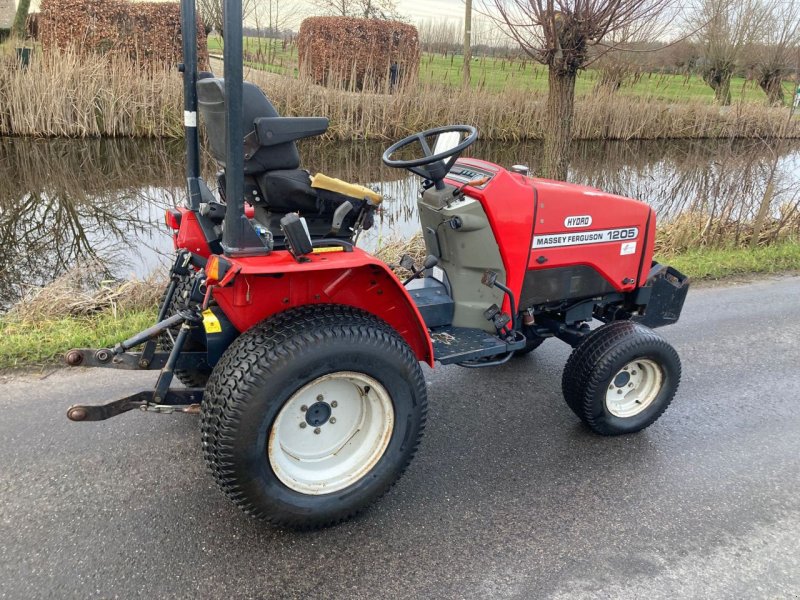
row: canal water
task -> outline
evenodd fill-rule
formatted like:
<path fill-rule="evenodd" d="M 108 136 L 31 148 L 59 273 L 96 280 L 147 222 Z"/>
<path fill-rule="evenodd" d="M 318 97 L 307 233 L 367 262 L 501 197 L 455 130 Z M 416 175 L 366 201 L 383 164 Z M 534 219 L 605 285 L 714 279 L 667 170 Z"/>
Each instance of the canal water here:
<path fill-rule="evenodd" d="M 164 209 L 184 202 L 183 146 L 180 142 L 125 140 L 37 140 L 0 137 L 0 309 L 8 307 L 31 287 L 48 283 L 77 264 L 104 264 L 110 278 L 145 277 L 169 262 L 172 245 L 164 224 Z M 689 210 L 735 221 L 753 220 L 771 181 L 771 213 L 797 209 L 800 198 L 800 144 L 768 144 L 761 141 L 581 142 L 573 147 L 569 180 L 651 203 L 663 223 Z M 304 168 L 379 189 L 385 195 L 384 209 L 374 228 L 362 236 L 359 244 L 370 251 L 390 240 L 409 237 L 418 230 L 415 201 L 419 192 L 419 177 L 383 165 L 380 159 L 385 145 L 373 143 L 324 144 L 306 143 L 300 145 Z M 534 173 L 541 158 L 539 143 L 514 145 L 479 142 L 468 153 L 503 165 L 528 164 Z M 204 167 L 209 182 L 213 182 L 214 164 L 205 156 Z"/>

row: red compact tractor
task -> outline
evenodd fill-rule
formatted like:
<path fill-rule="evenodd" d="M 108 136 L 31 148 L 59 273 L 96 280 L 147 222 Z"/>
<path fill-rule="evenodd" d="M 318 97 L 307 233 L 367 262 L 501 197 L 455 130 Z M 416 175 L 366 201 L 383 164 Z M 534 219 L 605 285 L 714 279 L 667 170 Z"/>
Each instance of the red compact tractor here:
<path fill-rule="evenodd" d="M 646 204 L 585 187 L 530 177 L 523 167 L 506 168 L 480 160 L 458 158 L 478 137 L 474 127 L 460 125 L 429 130 L 401 140 L 386 151 L 382 159 L 389 166 L 411 170 L 425 182 L 417 205 L 428 255 L 422 266 L 405 257 L 401 264 L 413 274 L 403 282 L 384 263 L 354 245 L 360 232 L 370 227 L 381 196 L 366 188 L 301 170 L 295 141 L 325 132 L 327 118 L 281 118 L 259 88 L 242 81 L 240 0 L 226 0 L 225 80 L 196 72 L 195 11 L 193 0 L 182 1 L 184 41 L 188 192 L 187 206 L 167 211 L 167 221 L 174 233 L 177 254 L 157 324 L 111 349 L 74 349 L 65 356 L 68 365 L 162 371 L 155 389 L 99 406 L 71 406 L 67 416 L 74 421 L 99 421 L 129 410 L 200 413 L 203 454 L 219 486 L 242 510 L 277 524 L 304 528 L 331 524 L 350 517 L 386 492 L 411 461 L 421 438 L 427 411 L 426 387 L 420 363 L 490 368 L 532 351 L 548 338 L 556 337 L 574 348 L 564 370 L 562 384 L 566 404 L 591 430 L 604 435 L 632 433 L 651 425 L 669 405 L 678 387 L 681 369 L 676 351 L 652 329 L 678 321 L 689 281 L 674 269 L 653 262 L 655 215 Z M 205 122 L 211 152 L 221 166 L 218 199 L 198 176 L 197 109 Z M 170 387 L 175 376 L 187 387 Z"/>

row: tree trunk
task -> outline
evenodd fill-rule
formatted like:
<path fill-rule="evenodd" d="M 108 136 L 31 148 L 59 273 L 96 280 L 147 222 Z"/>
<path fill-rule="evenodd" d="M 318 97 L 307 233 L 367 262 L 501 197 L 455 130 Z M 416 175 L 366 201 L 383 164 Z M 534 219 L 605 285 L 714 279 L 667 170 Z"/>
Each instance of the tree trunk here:
<path fill-rule="evenodd" d="M 15 16 L 12 28 L 12 35 L 23 40 L 26 36 L 26 28 L 27 20 L 30 4 L 30 0 L 20 0 Z"/>
<path fill-rule="evenodd" d="M 703 80 L 715 91 L 715 101 L 719 104 L 725 106 L 729 106 L 731 102 L 730 83 L 731 85 L 732 72 L 724 68 L 712 67 L 703 73 Z"/>
<path fill-rule="evenodd" d="M 783 106 L 785 103 L 784 92 L 782 84 L 782 73 L 770 73 L 762 76 L 759 80 L 759 85 L 766 95 L 768 104 L 772 105 Z"/>
<path fill-rule="evenodd" d="M 722 106 L 729 106 L 731 103 L 731 96 L 730 87 L 732 74 L 729 72 L 723 72 L 718 86 L 715 90 L 715 101 Z"/>
<path fill-rule="evenodd" d="M 567 179 L 568 161 L 568 155 L 572 138 L 572 128 L 573 124 L 576 72 L 572 70 L 564 72 L 551 67 L 549 71 L 549 87 L 545 128 L 544 155 L 542 166 L 542 176 L 553 179 L 562 180 Z"/>

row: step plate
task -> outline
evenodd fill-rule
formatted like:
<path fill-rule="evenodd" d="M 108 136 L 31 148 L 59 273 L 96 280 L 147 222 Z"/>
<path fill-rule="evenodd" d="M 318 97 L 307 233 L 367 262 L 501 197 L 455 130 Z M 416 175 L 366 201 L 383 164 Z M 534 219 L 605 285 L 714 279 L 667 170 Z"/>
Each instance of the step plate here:
<path fill-rule="evenodd" d="M 511 349 L 507 343 L 495 336 L 485 331 L 472 328 L 462 328 L 447 326 L 432 329 L 431 334 L 434 350 L 435 359 L 443 364 L 457 363 L 506 353 Z"/>

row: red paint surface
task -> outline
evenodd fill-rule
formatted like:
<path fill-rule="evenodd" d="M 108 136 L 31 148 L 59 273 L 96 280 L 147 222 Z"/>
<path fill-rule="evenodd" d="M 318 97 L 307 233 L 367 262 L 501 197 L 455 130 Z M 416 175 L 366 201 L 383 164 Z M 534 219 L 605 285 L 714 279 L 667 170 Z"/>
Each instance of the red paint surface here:
<path fill-rule="evenodd" d="M 585 186 L 523 176 L 508 171 L 497 165 L 476 159 L 460 159 L 458 163 L 496 173 L 491 181 L 482 189 L 467 187 L 468 195 L 480 201 L 494 231 L 507 274 L 507 285 L 519 298 L 526 270 L 585 265 L 595 268 L 617 291 L 630 291 L 644 283 L 652 261 L 655 236 L 655 215 L 647 222 L 652 211 L 646 204 Z M 588 232 L 626 227 L 638 227 L 638 235 L 635 239 L 551 248 L 532 249 L 532 236 Z M 564 225 L 567 216 L 592 216 L 592 223 L 589 227 L 569 228 Z M 636 242 L 635 253 L 627 255 L 621 255 L 622 243 Z M 510 309 L 506 299 L 503 310 Z M 633 283 L 623 284 L 624 279 L 630 279 Z M 542 263 L 536 262 L 541 256 L 546 260 Z"/>
<path fill-rule="evenodd" d="M 294 307 L 316 304 L 340 304 L 362 309 L 378 317 L 394 328 L 409 345 L 418 359 L 433 366 L 433 351 L 431 341 L 419 311 L 402 284 L 386 265 L 360 249 L 353 252 L 332 252 L 308 256 L 311 262 L 299 263 L 286 251 L 277 251 L 267 256 L 227 259 L 239 272 L 228 286 L 213 288 L 213 297 L 237 329 L 243 331 L 271 316 Z"/>

